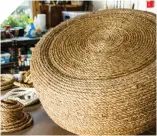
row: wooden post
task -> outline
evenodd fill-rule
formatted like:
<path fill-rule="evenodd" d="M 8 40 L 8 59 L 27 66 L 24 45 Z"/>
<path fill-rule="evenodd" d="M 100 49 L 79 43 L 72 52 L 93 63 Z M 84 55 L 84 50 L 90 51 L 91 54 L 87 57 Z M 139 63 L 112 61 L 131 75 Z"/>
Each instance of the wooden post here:
<path fill-rule="evenodd" d="M 38 15 L 41 11 L 40 10 L 40 6 L 39 1 L 35 1 L 33 0 L 32 2 L 32 6 L 33 16 L 33 20 L 36 15 L 37 17 L 37 13 Z"/>

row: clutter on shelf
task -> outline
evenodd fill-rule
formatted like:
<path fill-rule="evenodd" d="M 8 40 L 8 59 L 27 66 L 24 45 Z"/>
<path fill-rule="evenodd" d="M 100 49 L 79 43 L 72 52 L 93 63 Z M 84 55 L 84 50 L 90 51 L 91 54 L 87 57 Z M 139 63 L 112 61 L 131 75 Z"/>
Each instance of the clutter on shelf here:
<path fill-rule="evenodd" d="M 37 14 L 37 18 L 35 15 L 34 20 L 33 19 L 29 19 L 30 24 L 26 26 L 25 32 L 26 32 L 25 36 L 27 36 L 31 38 L 39 37 L 40 36 L 44 33 L 46 32 L 46 15 L 44 14 Z"/>
<path fill-rule="evenodd" d="M 30 64 L 32 53 L 32 48 L 18 48 L 18 65 L 19 67 L 23 67 L 30 66 Z"/>
<path fill-rule="evenodd" d="M 27 18 L 26 24 L 22 27 L 15 25 L 12 23 L 7 23 L 9 24 L 4 23 L 0 29 L 1 37 L 2 40 L 8 38 L 14 38 L 26 36 L 32 38 L 39 37 L 47 31 L 46 28 L 46 15 L 44 14 L 38 14 L 37 17 L 34 18 L 34 20 L 29 18 Z"/>
<path fill-rule="evenodd" d="M 4 39 L 11 38 L 15 38 L 24 36 L 24 28 L 20 27 L 13 27 L 9 25 L 6 25 L 5 28 L 0 28 L 1 37 L 2 41 Z"/>
<path fill-rule="evenodd" d="M 0 61 L 1 59 L 0 63 L 2 64 L 11 62 L 10 61 L 10 58 L 11 54 L 7 52 L 1 52 Z"/>

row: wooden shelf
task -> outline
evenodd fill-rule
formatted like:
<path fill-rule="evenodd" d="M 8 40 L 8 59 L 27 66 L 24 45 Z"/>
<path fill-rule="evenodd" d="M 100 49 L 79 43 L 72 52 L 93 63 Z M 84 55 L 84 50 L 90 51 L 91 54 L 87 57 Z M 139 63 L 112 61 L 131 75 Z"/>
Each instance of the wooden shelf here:
<path fill-rule="evenodd" d="M 14 62 L 11 62 L 7 63 L 1 64 L 1 68 L 13 68 L 14 66 Z"/>
<path fill-rule="evenodd" d="M 18 46 L 15 47 L 21 47 L 25 46 L 32 45 L 36 44 L 40 39 L 41 37 L 32 38 L 26 37 L 17 37 L 19 38 L 15 38 L 5 39 L 0 41 L 1 45 L 1 47 L 5 47 L 3 48 L 8 47 L 6 48 L 10 47 L 14 47 L 15 43 L 15 41 Z"/>
<path fill-rule="evenodd" d="M 19 70 L 23 70 L 21 69 L 25 70 L 29 70 L 30 68 L 30 66 L 19 66 L 19 68 L 18 66 Z"/>
<path fill-rule="evenodd" d="M 81 5 L 69 5 L 71 4 L 67 5 L 69 4 L 64 5 L 66 4 L 59 5 L 55 4 L 57 5 L 51 4 L 46 4 L 48 3 L 42 5 L 52 6 L 50 7 L 56 7 L 54 6 L 59 7 L 65 7 L 69 8 L 82 7 Z"/>

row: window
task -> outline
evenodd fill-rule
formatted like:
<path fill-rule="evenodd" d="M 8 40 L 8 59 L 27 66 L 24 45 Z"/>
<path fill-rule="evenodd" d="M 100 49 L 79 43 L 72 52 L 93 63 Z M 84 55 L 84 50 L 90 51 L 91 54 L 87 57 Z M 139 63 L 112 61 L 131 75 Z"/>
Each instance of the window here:
<path fill-rule="evenodd" d="M 3 22 L 1 25 L 2 28 L 3 26 L 3 29 L 6 25 L 10 25 L 12 27 L 20 27 L 25 28 L 26 26 L 29 22 L 29 18 L 33 17 L 32 16 L 32 1 L 28 0 L 26 0 L 14 11 L 13 11 L 11 15 L 5 20 Z"/>

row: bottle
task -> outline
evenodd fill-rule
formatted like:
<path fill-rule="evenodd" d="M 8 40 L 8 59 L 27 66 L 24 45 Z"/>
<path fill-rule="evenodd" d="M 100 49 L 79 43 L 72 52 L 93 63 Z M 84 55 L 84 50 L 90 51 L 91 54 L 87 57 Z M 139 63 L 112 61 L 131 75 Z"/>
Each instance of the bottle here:
<path fill-rule="evenodd" d="M 30 49 L 30 47 L 27 52 L 27 55 L 32 55 L 32 53 Z"/>
<path fill-rule="evenodd" d="M 26 57 L 24 61 L 25 67 L 29 65 L 27 65 L 27 60 Z"/>
<path fill-rule="evenodd" d="M 30 65 L 30 58 L 27 58 L 27 63 L 29 67 Z"/>
<path fill-rule="evenodd" d="M 28 31 L 28 37 L 33 38 L 37 37 L 36 36 L 36 31 L 33 21 L 33 19 L 29 19 L 30 25 L 30 29 Z"/>
<path fill-rule="evenodd" d="M 28 32 L 28 36 L 31 38 L 35 38 L 36 36 L 36 31 L 33 23 L 31 23 L 30 26 L 31 27 L 29 31 Z"/>

